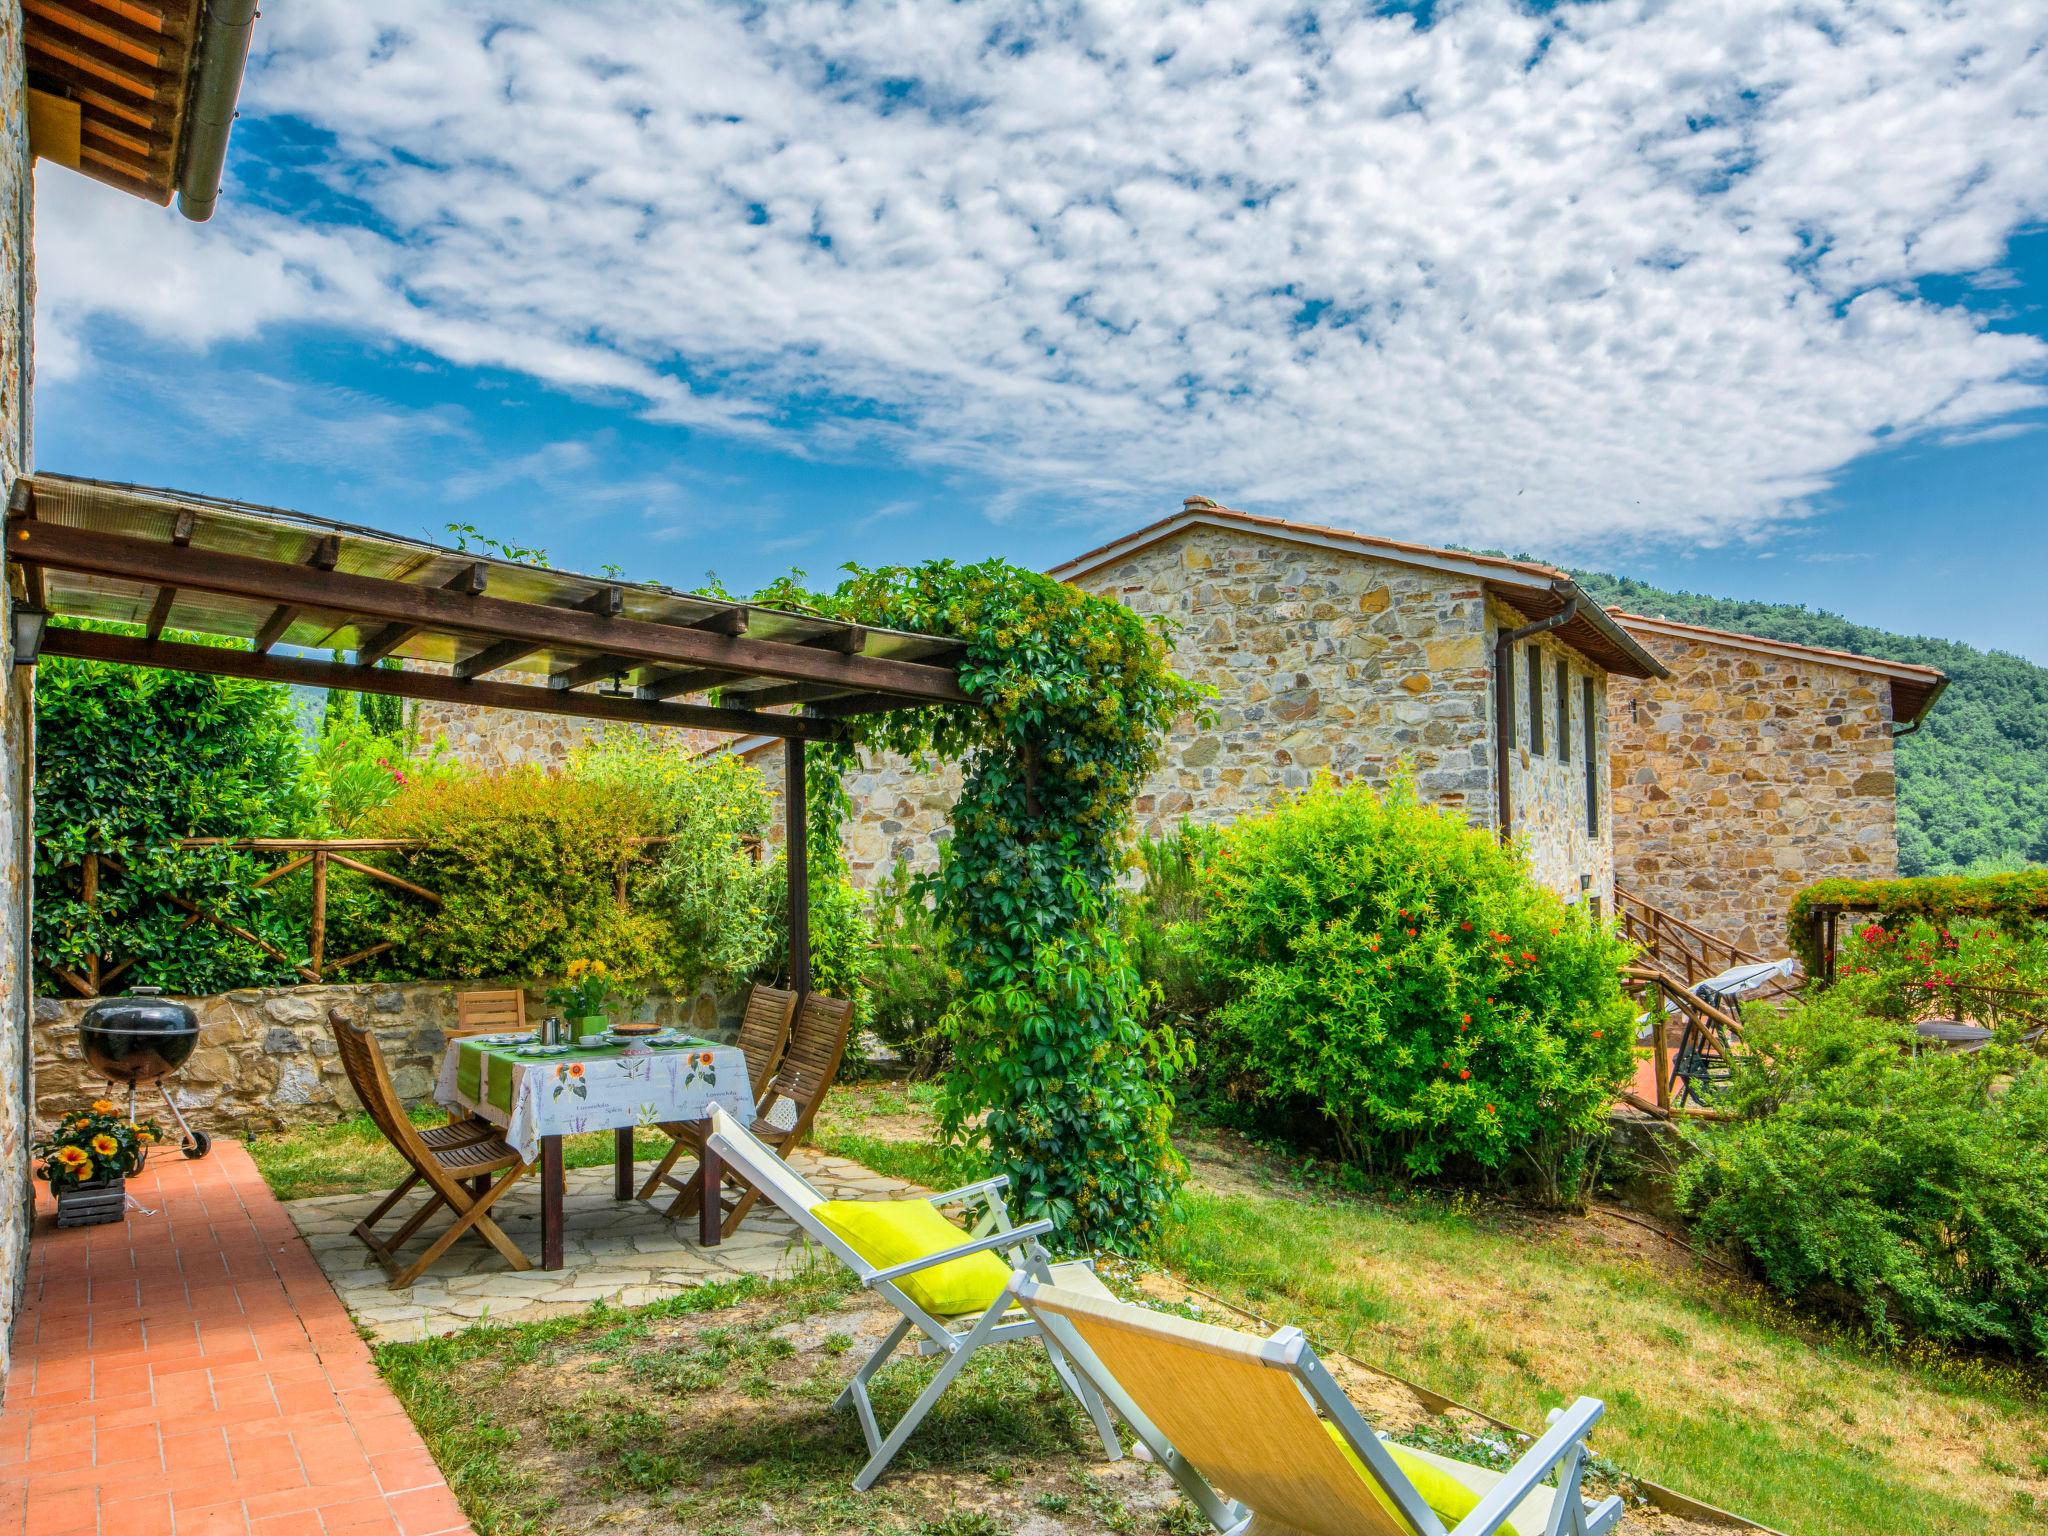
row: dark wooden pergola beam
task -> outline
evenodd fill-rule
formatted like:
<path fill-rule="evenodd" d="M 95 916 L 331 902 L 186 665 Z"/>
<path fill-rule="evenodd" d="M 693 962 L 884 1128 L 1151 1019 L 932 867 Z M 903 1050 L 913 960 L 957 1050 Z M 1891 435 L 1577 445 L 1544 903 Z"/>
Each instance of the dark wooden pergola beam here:
<path fill-rule="evenodd" d="M 260 654 L 269 651 L 279 640 L 302 611 L 300 605 L 280 604 L 258 631 L 252 643 L 253 650 Z M 340 544 L 338 536 L 330 534 L 319 539 L 306 563 L 315 570 L 333 571 L 339 562 Z"/>
<path fill-rule="evenodd" d="M 722 699 L 726 707 L 757 709 L 793 704 L 806 704 L 831 700 L 846 695 L 846 690 L 823 684 L 779 684 L 770 686 L 743 689 L 729 688 Z"/>
<path fill-rule="evenodd" d="M 36 514 L 35 486 L 25 477 L 18 477 L 9 493 L 8 512 L 10 522 L 34 520 Z M 22 570 L 22 591 L 29 606 L 42 609 L 47 608 L 44 576 L 40 569 L 25 566 Z"/>
<path fill-rule="evenodd" d="M 688 669 L 666 673 L 651 668 L 643 670 L 636 696 L 648 700 L 659 700 L 711 686 L 724 679 L 727 674 L 701 669 Z M 741 636 L 749 631 L 748 609 L 736 607 L 715 612 L 695 622 L 691 627 L 729 636 Z"/>
<path fill-rule="evenodd" d="M 308 686 L 642 724 L 664 725 L 737 734 L 763 734 L 788 739 L 835 740 L 842 730 L 833 723 L 794 715 L 766 714 L 689 705 L 649 704 L 622 696 L 558 691 L 546 687 L 495 682 L 465 682 L 447 674 L 362 668 L 346 663 L 120 635 L 52 626 L 45 634 L 43 654 Z"/>
<path fill-rule="evenodd" d="M 548 685 L 557 690 L 573 689 L 633 670 L 637 664 L 630 659 L 609 655 L 602 655 L 576 664 L 551 676 Z"/>
<path fill-rule="evenodd" d="M 164 585 L 158 589 L 145 628 L 146 638 L 153 642 L 159 639 L 167 623 L 179 591 L 174 585 Z M 182 548 L 190 545 L 196 525 L 196 516 L 190 508 L 182 508 L 175 518 L 171 537 L 173 545 Z"/>
<path fill-rule="evenodd" d="M 693 668 L 649 675 L 635 690 L 636 697 L 646 700 L 661 700 L 719 685 L 733 680 L 735 674 L 717 669 Z"/>
<path fill-rule="evenodd" d="M 386 625 L 357 646 L 355 664 L 360 667 L 374 667 L 426 627 L 420 624 L 391 623 Z M 475 596 L 482 594 L 488 586 L 488 569 L 482 562 L 470 562 L 443 584 L 443 589 Z"/>
<path fill-rule="evenodd" d="M 534 642 L 521 639 L 507 639 L 490 645 L 468 657 L 457 662 L 453 670 L 458 679 L 468 681 L 502 668 L 545 647 Z"/>
<path fill-rule="evenodd" d="M 285 603 L 492 640 L 520 635 L 544 646 L 618 654 L 634 660 L 705 665 L 742 675 L 821 683 L 921 700 L 964 702 L 967 698 L 952 668 L 834 651 L 813 646 L 716 635 L 702 629 L 620 617 L 608 619 L 571 609 L 483 596 L 466 597 L 438 588 L 209 550 L 179 549 L 165 543 L 18 518 L 8 524 L 8 550 L 15 561 L 128 581 L 166 582 L 223 595 Z"/>

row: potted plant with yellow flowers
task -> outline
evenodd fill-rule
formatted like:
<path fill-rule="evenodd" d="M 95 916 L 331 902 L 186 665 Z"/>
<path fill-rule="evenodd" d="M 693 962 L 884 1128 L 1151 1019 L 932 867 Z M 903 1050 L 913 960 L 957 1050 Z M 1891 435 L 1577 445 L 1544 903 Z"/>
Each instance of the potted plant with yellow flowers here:
<path fill-rule="evenodd" d="M 161 1138 L 161 1130 L 153 1120 L 134 1121 L 120 1114 L 114 1101 L 102 1098 L 59 1122 L 55 1130 L 34 1144 L 34 1153 L 45 1160 L 38 1174 L 49 1182 L 57 1202 L 59 1227 L 79 1226 L 121 1220 L 125 1207 L 125 1178 L 143 1167 L 149 1147 Z"/>
<path fill-rule="evenodd" d="M 605 961 L 577 958 L 568 962 L 563 983 L 548 990 L 546 1001 L 568 1019 L 576 1039 L 603 1033 L 609 1026 L 608 1004 L 622 993 L 610 979 L 610 971 Z"/>

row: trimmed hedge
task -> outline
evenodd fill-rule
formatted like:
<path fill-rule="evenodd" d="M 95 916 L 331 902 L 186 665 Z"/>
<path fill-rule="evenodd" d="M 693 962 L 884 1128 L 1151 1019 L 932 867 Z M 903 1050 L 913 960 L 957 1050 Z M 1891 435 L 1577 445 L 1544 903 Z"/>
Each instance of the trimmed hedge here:
<path fill-rule="evenodd" d="M 1888 879 L 1829 879 L 1804 888 L 1793 900 L 1788 917 L 1788 941 L 1809 975 L 1821 975 L 1823 959 L 1813 938 L 1813 909 L 1828 906 L 1889 921 L 1921 917 L 1946 928 L 1959 920 L 1987 921 L 2013 932 L 2048 920 L 2048 868 L 1981 876 L 1934 876 Z"/>

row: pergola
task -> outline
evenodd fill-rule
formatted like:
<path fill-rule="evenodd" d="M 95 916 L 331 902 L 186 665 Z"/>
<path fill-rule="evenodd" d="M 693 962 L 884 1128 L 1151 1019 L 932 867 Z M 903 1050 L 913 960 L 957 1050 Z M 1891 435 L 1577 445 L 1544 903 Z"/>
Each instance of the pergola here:
<path fill-rule="evenodd" d="M 492 558 L 302 514 L 187 493 L 40 473 L 16 482 L 6 518 L 6 550 L 17 606 L 31 613 L 139 625 L 140 635 L 49 627 L 40 647 L 46 654 L 480 706 L 783 739 L 791 985 L 802 991 L 810 981 L 804 758 L 806 743 L 841 739 L 849 716 L 969 701 L 957 678 L 960 642 Z M 165 640 L 167 630 L 246 640 L 248 649 Z M 296 655 L 279 647 L 350 652 L 348 661 Z M 379 664 L 394 656 L 415 664 L 397 670 Z M 717 703 L 684 701 L 717 690 Z"/>

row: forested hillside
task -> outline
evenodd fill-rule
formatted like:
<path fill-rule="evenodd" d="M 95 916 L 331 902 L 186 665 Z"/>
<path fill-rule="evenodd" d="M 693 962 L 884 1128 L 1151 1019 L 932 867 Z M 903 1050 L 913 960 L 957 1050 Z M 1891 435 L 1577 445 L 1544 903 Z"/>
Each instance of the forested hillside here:
<path fill-rule="evenodd" d="M 1957 642 L 1894 633 L 1800 605 L 1718 598 L 1667 590 L 1603 572 L 1574 571 L 1573 575 L 1598 601 L 1669 619 L 1938 667 L 1952 679 L 1921 730 L 1898 742 L 1898 829 L 1902 872 L 1909 874 L 1947 873 L 1988 862 L 2048 863 L 2048 669 L 2013 654 L 1981 651 Z"/>

